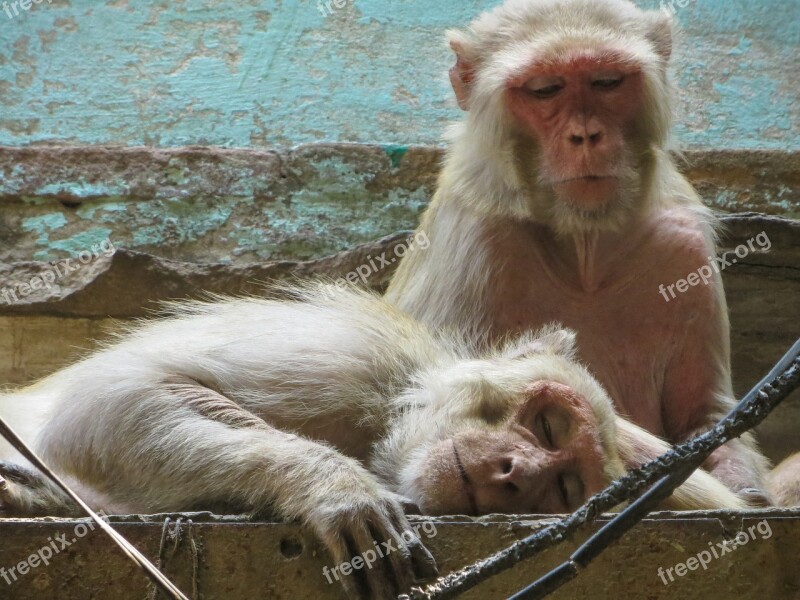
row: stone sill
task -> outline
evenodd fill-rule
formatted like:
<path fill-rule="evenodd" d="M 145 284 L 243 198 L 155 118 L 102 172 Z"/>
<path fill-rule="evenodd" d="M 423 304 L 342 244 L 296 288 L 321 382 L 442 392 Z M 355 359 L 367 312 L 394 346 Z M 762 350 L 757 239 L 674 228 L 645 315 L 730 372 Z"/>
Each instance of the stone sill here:
<path fill-rule="evenodd" d="M 261 150 L 190 147 L 172 149 L 112 147 L 0 147 L 0 240 L 0 263 L 70 257 L 109 237 L 117 246 L 178 261 L 244 263 L 286 260 L 314 260 L 407 229 L 414 229 L 435 188 L 444 149 L 437 147 L 330 143 L 305 145 L 290 149 Z M 688 151 L 680 164 L 707 204 L 723 212 L 756 212 L 793 218 L 800 218 L 800 152 L 728 150 Z"/>
<path fill-rule="evenodd" d="M 795 599 L 800 597 L 800 570 L 797 562 L 800 534 L 800 510 L 760 510 L 740 513 L 722 512 L 654 513 L 604 553 L 577 578 L 551 597 L 555 600 L 636 600 Z M 184 514 L 178 543 L 168 534 L 162 555 L 164 570 L 185 593 L 208 599 L 344 599 L 338 583 L 328 584 L 321 569 L 334 566 L 308 533 L 295 524 L 248 521 L 238 517 L 220 517 L 205 513 Z M 105 598 L 140 600 L 148 594 L 148 581 L 99 530 L 78 538 L 85 520 L 46 518 L 32 520 L 0 519 L 0 566 L 7 570 L 64 533 L 70 546 L 52 557 L 48 566 L 40 565 L 8 584 L 0 578 L 0 597 L 21 600 L 83 600 Z M 412 518 L 412 524 L 420 525 L 421 536 L 436 557 L 442 573 L 449 573 L 508 545 L 552 521 L 552 517 L 491 515 L 483 517 Z M 466 600 L 505 598 L 558 564 L 589 532 L 524 562 L 463 595 Z M 158 561 L 165 515 L 112 517 L 113 525 L 152 560 Z M 697 566 L 680 577 L 673 569 L 674 582 L 669 582 L 667 570 L 727 539 L 732 540 L 740 531 L 749 536 L 747 543 L 707 562 L 706 569 Z M 657 572 L 660 566 L 669 584 L 665 585 Z M 167 532 L 174 534 L 175 515 Z"/>

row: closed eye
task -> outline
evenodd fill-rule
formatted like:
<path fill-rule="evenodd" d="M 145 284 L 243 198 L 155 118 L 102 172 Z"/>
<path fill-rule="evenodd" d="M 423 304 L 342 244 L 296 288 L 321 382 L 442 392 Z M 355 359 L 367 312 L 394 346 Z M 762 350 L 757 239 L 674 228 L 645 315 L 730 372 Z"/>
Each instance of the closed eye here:
<path fill-rule="evenodd" d="M 543 436 L 549 447 L 551 448 L 555 447 L 552 430 L 549 421 L 543 413 L 538 416 L 539 426 L 543 434 Z"/>
<path fill-rule="evenodd" d="M 554 96 L 558 94 L 563 88 L 563 86 L 559 84 L 552 84 L 554 85 L 547 86 L 543 88 L 533 89 L 529 90 L 533 95 L 539 98 L 549 98 Z"/>
<path fill-rule="evenodd" d="M 545 99 L 554 97 L 564 88 L 565 84 L 564 80 L 556 76 L 545 75 L 535 77 L 530 80 L 524 85 L 527 92 L 537 98 Z"/>
<path fill-rule="evenodd" d="M 616 77 L 600 78 L 593 80 L 591 84 L 593 88 L 604 91 L 612 90 L 618 88 L 621 84 L 624 78 L 622 76 Z"/>

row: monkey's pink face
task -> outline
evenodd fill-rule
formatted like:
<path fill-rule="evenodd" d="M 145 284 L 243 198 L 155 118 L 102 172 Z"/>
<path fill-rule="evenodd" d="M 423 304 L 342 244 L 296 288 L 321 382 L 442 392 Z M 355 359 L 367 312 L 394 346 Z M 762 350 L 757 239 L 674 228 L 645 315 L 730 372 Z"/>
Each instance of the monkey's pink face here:
<path fill-rule="evenodd" d="M 583 211 L 602 211 L 619 196 L 622 181 L 630 172 L 624 158 L 630 149 L 625 143 L 634 134 L 642 103 L 642 74 L 640 70 L 612 54 L 593 51 L 577 54 L 565 60 L 535 63 L 522 74 L 507 83 L 506 99 L 511 114 L 527 135 L 534 139 L 541 155 L 543 169 L 538 175 L 540 184 L 551 187 L 558 199 L 577 206 Z"/>
<path fill-rule="evenodd" d="M 471 429 L 439 442 L 429 450 L 420 478 L 414 483 L 422 497 L 417 499 L 421 509 L 426 514 L 555 513 L 571 512 L 608 483 L 604 470 L 605 458 L 600 439 L 597 420 L 591 407 L 585 399 L 570 388 L 560 383 L 541 381 L 530 386 L 520 410 L 501 428 Z"/>

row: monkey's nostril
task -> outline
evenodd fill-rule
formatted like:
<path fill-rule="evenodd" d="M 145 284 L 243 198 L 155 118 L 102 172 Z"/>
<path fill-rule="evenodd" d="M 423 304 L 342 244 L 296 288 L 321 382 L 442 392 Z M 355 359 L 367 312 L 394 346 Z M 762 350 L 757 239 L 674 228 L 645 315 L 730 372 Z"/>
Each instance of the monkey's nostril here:
<path fill-rule="evenodd" d="M 513 468 L 513 462 L 512 460 L 508 458 L 503 460 L 502 465 L 502 472 L 505 476 L 506 475 L 510 474 Z"/>
<path fill-rule="evenodd" d="M 512 482 L 508 482 L 507 481 L 506 486 L 507 491 L 511 494 L 516 494 L 519 490 L 519 488 Z"/>
<path fill-rule="evenodd" d="M 572 144 L 576 145 L 580 145 L 583 143 L 584 139 L 582 136 L 576 135 L 571 135 L 569 139 Z"/>

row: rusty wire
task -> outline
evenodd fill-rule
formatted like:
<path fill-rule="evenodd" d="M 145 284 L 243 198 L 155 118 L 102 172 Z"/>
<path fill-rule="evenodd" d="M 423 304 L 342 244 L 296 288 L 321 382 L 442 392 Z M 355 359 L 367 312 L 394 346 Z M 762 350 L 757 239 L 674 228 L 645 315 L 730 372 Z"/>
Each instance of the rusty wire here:
<path fill-rule="evenodd" d="M 488 557 L 448 575 L 423 588 L 414 588 L 406 598 L 413 600 L 442 600 L 457 597 L 480 583 L 569 538 L 595 520 L 602 514 L 623 502 L 639 498 L 598 531 L 562 564 L 512 596 L 512 600 L 537 600 L 545 597 L 572 579 L 599 554 L 640 521 L 698 468 L 714 450 L 756 426 L 784 399 L 800 385 L 800 338 L 791 348 L 729 414 L 710 430 L 675 447 L 663 455 L 630 472 L 590 499 L 574 513 Z"/>
<path fill-rule="evenodd" d="M 142 553 L 95 512 L 40 459 L 23 441 L 0 416 L 0 437 L 4 438 L 48 479 L 74 501 L 115 543 L 131 561 L 135 563 L 157 588 L 173 600 L 189 600 L 182 592 L 145 557 Z"/>

